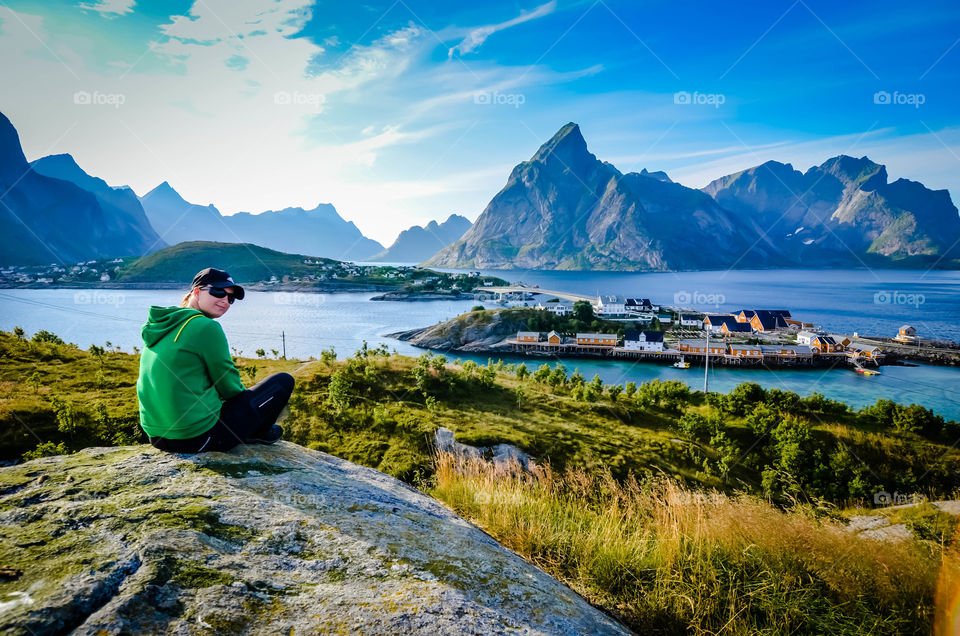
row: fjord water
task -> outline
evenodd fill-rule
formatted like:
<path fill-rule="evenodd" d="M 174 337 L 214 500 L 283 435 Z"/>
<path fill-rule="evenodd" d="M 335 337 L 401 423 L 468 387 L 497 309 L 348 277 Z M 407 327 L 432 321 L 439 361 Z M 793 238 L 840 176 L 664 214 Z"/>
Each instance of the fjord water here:
<path fill-rule="evenodd" d="M 836 331 L 889 334 L 905 321 L 915 325 L 921 335 L 960 339 L 957 317 L 960 313 L 960 274 L 935 271 L 922 278 L 919 272 L 880 272 L 877 279 L 867 272 L 769 270 L 760 272 L 639 274 L 563 272 L 489 272 L 511 280 L 520 280 L 547 289 L 639 295 L 663 304 L 673 304 L 673 294 L 722 294 L 719 311 L 758 306 L 790 309 L 796 316 Z M 371 293 L 322 294 L 250 292 L 220 320 L 232 346 L 251 358 L 259 348 L 281 350 L 281 332 L 285 332 L 287 357 L 318 357 L 322 350 L 333 346 L 340 357 L 352 354 L 365 339 L 371 346 L 383 344 L 400 353 L 417 356 L 423 351 L 384 334 L 431 325 L 471 309 L 475 301 L 370 301 Z M 140 344 L 140 329 L 150 305 L 177 305 L 182 290 L 0 290 L 0 329 L 8 331 L 19 325 L 30 334 L 45 328 L 84 348 L 109 341 L 127 351 Z M 711 367 L 708 388 L 726 392 L 742 381 L 752 381 L 805 395 L 816 391 L 859 408 L 882 397 L 924 405 L 947 418 L 960 420 L 960 368 L 926 366 L 906 367 L 885 366 L 881 376 L 862 377 L 846 369 L 783 370 L 769 371 Z M 703 387 L 703 368 L 681 371 L 662 364 L 575 359 L 563 361 L 570 371 L 577 367 L 587 379 L 598 373 L 606 383 L 641 382 L 655 378 L 684 380 L 697 390 Z M 923 301 L 916 306 L 873 304 L 874 293 L 924 294 Z M 514 358 L 532 368 L 545 361 L 539 358 Z M 487 356 L 459 356 L 485 362 Z M 707 310 L 714 309 L 689 302 L 689 306 Z"/>

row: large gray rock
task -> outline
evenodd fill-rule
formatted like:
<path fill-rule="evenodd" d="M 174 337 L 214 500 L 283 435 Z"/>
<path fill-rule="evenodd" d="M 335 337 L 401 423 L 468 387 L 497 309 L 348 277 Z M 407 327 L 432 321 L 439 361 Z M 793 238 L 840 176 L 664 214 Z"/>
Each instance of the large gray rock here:
<path fill-rule="evenodd" d="M 526 329 L 525 319 L 508 311 L 494 310 L 470 312 L 449 320 L 428 327 L 388 334 L 387 336 L 406 341 L 417 347 L 444 351 L 485 352 L 502 345 L 504 339 L 516 335 L 517 331 Z"/>
<path fill-rule="evenodd" d="M 230 633 L 409 633 L 628 633 L 625 628 L 595 609 L 568 588 L 503 547 L 433 499 L 382 473 L 283 441 L 275 446 L 242 446 L 228 453 L 177 455 L 160 452 L 148 446 L 88 449 L 74 455 L 44 458 L 0 470 L 0 573 L 0 632 L 13 634 Z"/>

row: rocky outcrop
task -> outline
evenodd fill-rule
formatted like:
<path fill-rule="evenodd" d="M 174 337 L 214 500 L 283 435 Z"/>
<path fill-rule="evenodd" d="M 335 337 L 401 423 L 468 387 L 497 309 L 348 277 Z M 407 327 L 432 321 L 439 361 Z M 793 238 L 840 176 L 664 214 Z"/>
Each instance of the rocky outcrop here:
<path fill-rule="evenodd" d="M 540 633 L 626 633 L 625 629 L 551 577 L 516 556 L 433 499 L 382 473 L 283 441 L 275 446 L 242 446 L 230 452 L 189 455 L 166 454 L 148 446 L 87 449 L 73 455 L 44 458 L 0 470 L 0 632 L 7 634 L 178 634 L 199 633 L 293 634 L 325 632 L 398 634 L 423 631 L 435 634 Z"/>
<path fill-rule="evenodd" d="M 451 454 L 460 459 L 485 459 L 498 466 L 508 468 L 515 466 L 520 469 L 527 470 L 531 469 L 532 461 L 529 455 L 511 444 L 501 443 L 488 447 L 480 447 L 458 442 L 453 431 L 445 427 L 439 427 L 435 434 L 435 446 L 438 452 Z"/>
<path fill-rule="evenodd" d="M 523 319 L 511 317 L 508 312 L 492 310 L 470 312 L 450 320 L 428 327 L 387 334 L 387 336 L 406 341 L 417 347 L 445 351 L 460 351 L 464 352 L 479 351 L 487 352 L 499 345 L 506 338 L 525 328 Z"/>

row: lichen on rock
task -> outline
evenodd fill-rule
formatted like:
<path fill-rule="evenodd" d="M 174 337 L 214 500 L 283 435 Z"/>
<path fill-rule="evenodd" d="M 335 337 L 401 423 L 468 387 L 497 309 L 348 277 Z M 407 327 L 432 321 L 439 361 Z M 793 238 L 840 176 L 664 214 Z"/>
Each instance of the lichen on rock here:
<path fill-rule="evenodd" d="M 0 566 L 20 574 L 0 581 L 0 632 L 17 634 L 226 633 L 311 633 L 333 631 L 395 634 L 414 631 L 438 633 L 627 633 L 625 629 L 556 580 L 516 556 L 432 498 L 384 474 L 285 441 L 273 446 L 241 446 L 231 452 L 182 455 L 165 453 L 148 446 L 87 449 L 73 455 L 42 458 L 0 470 Z"/>

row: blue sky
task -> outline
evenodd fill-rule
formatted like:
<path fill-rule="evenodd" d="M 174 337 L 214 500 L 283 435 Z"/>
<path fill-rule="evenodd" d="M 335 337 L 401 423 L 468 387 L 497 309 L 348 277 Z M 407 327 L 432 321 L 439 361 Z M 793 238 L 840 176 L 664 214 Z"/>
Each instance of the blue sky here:
<path fill-rule="evenodd" d="M 568 121 L 578 122 L 592 152 L 623 170 L 664 170 L 683 184 L 697 188 L 722 175 L 775 159 L 804 170 L 842 152 L 887 164 L 891 179 L 905 177 L 960 193 L 960 6 L 955 2 L 826 2 L 814 0 L 749 2 L 493 2 L 466 8 L 415 0 L 360 3 L 291 1 L 0 0 L 0 109 L 18 128 L 28 159 L 69 151 L 84 169 L 114 185 L 129 184 L 141 195 L 166 179 L 191 202 L 212 203 L 226 213 L 332 203 L 370 237 L 389 244 L 401 229 L 458 212 L 474 220 L 505 182 L 510 170 Z"/>

